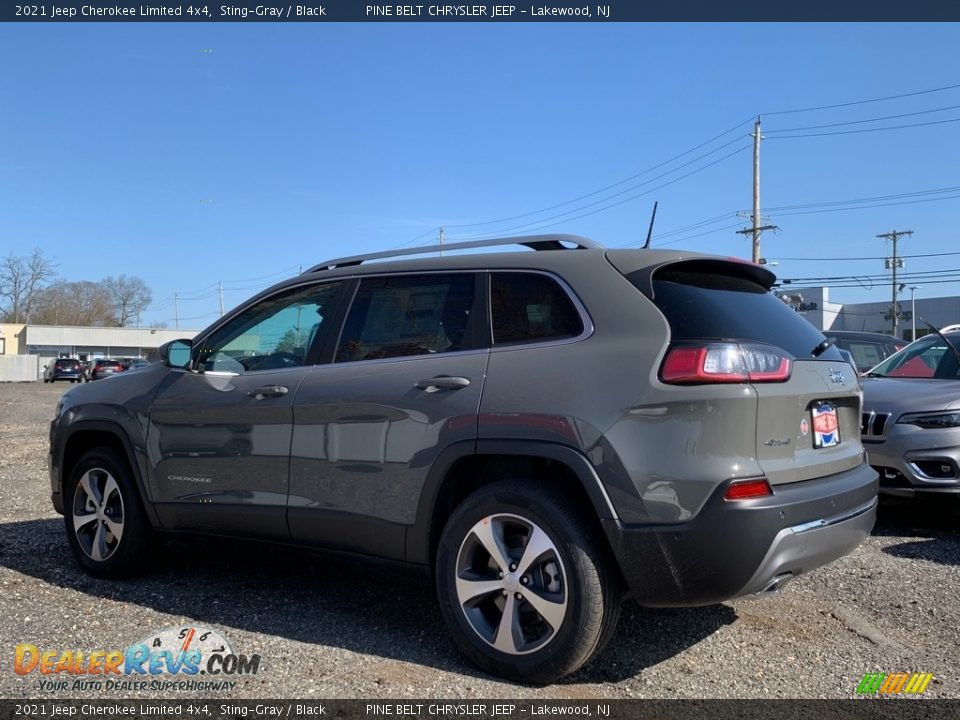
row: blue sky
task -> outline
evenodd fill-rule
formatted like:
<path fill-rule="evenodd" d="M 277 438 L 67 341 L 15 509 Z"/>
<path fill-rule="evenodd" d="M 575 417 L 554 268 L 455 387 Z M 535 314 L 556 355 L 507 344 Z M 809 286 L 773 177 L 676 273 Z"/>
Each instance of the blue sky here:
<path fill-rule="evenodd" d="M 442 224 L 450 238 L 535 232 L 577 232 L 614 247 L 643 240 L 654 199 L 660 201 L 654 243 L 749 257 L 749 241 L 729 228 L 751 200 L 750 118 L 763 114 L 762 206 L 774 208 L 960 187 L 960 122 L 878 132 L 785 139 L 788 130 L 959 106 L 904 118 L 793 133 L 840 131 L 960 118 L 960 88 L 815 112 L 774 114 L 780 111 L 845 103 L 960 84 L 960 26 L 912 24 L 379 24 L 115 24 L 0 24 L 0 107 L 0 254 L 26 254 L 38 245 L 55 259 L 65 280 L 95 280 L 118 273 L 142 277 L 153 290 L 154 302 L 141 321 L 174 323 L 173 293 L 180 293 L 181 328 L 202 328 L 220 314 L 216 284 L 223 281 L 228 309 L 274 280 L 330 257 L 430 242 Z M 956 227 L 960 198 L 835 212 L 768 212 L 782 232 L 763 236 L 763 253 L 782 277 L 883 274 L 883 260 L 808 262 L 784 258 L 883 256 L 889 249 L 874 235 L 900 228 L 915 231 L 899 248 L 904 255 L 960 251 Z M 843 301 L 886 300 L 890 285 L 865 281 L 866 288 L 835 289 L 831 297 Z M 960 255 L 907 260 L 909 272 L 960 268 Z M 919 298 L 959 294 L 960 284 L 916 281 Z M 643 172 L 729 130 L 716 140 L 650 173 Z M 716 222 L 678 234 L 670 231 L 723 216 Z M 959 191 L 895 201 L 949 197 Z"/>

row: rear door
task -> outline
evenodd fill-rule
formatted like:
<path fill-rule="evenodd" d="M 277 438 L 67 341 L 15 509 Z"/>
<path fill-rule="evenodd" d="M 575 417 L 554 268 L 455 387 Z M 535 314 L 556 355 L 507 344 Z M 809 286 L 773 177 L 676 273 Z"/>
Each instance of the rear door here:
<path fill-rule="evenodd" d="M 479 329 L 483 327 L 482 289 L 475 272 L 369 277 L 361 279 L 339 338 L 330 348 L 330 362 L 318 365 L 307 375 L 296 394 L 288 517 L 292 537 L 297 541 L 402 560 L 406 528 L 414 522 L 419 499 L 428 473 L 440 452 L 453 443 L 476 441 L 477 415 L 487 369 L 488 351 Z"/>

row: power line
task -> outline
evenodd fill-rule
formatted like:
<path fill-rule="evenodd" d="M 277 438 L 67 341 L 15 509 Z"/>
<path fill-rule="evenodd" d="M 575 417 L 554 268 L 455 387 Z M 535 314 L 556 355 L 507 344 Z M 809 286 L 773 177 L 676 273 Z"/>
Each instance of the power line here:
<path fill-rule="evenodd" d="M 587 205 L 533 222 L 500 230 L 497 234 L 525 230 L 544 229 L 555 225 L 593 215 L 613 208 L 647 195 L 707 169 L 746 150 L 750 149 L 751 145 L 745 145 L 739 149 L 692 171 L 653 188 L 600 208 L 555 222 L 546 222 L 572 214 L 598 203 L 591 203 Z M 483 234 L 472 236 L 458 236 L 457 240 L 486 239 L 497 235 Z"/>
<path fill-rule="evenodd" d="M 729 129 L 673 157 L 623 179 L 599 189 L 565 201 L 537 210 L 496 219 L 464 224 L 445 224 L 445 228 L 467 228 L 500 223 L 528 217 L 550 211 L 566 205 L 575 203 L 627 183 L 667 165 L 708 145 L 738 129 L 753 118 L 741 122 Z M 646 182 L 652 181 L 676 171 L 710 155 L 736 142 L 737 138 L 707 153 Z M 610 197 L 615 197 L 634 188 L 630 188 Z"/>
<path fill-rule="evenodd" d="M 960 105 L 953 105 L 943 107 L 907 113 L 898 114 L 866 119 L 835 123 L 824 124 L 790 128 L 768 130 L 764 132 L 767 134 L 771 134 L 837 127 L 896 119 L 952 110 L 960 108 Z"/>
<path fill-rule="evenodd" d="M 870 202 L 903 198 L 914 197 L 960 191 L 960 186 L 950 187 L 908 192 L 862 198 L 814 203 L 789 205 L 763 208 L 765 212 L 773 212 L 789 210 L 824 207 L 834 205 L 839 205 Z"/>
<path fill-rule="evenodd" d="M 920 127 L 960 122 L 960 118 L 947 119 L 949 120 L 934 121 L 876 128 L 867 128 L 856 130 L 826 132 L 822 133 L 814 133 L 787 135 L 777 135 L 768 139 L 783 139 L 845 135 L 854 134 Z"/>
<path fill-rule="evenodd" d="M 762 115 L 774 115 L 800 113 L 832 109 L 879 102 L 940 92 L 960 88 L 960 83 L 946 86 L 924 90 L 882 97 L 821 106 L 768 112 L 762 113 Z"/>
<path fill-rule="evenodd" d="M 778 260 L 787 261 L 841 261 L 864 260 L 882 260 L 885 256 L 858 256 L 854 257 L 831 257 L 799 258 L 777 257 Z M 960 252 L 945 252 L 941 253 L 930 253 L 924 254 L 902 255 L 902 259 L 951 256 L 960 255 Z"/>
<path fill-rule="evenodd" d="M 866 280 L 887 281 L 890 277 L 886 275 L 869 274 L 871 275 L 815 276 L 781 279 L 781 282 L 792 284 L 799 282 L 824 281 L 832 280 L 845 281 L 857 279 Z M 916 279 L 920 280 L 926 277 L 935 277 L 941 275 L 949 275 L 960 274 L 960 268 L 925 271 L 913 271 L 901 273 L 900 277 L 904 279 Z M 905 256 L 897 256 L 902 258 Z"/>

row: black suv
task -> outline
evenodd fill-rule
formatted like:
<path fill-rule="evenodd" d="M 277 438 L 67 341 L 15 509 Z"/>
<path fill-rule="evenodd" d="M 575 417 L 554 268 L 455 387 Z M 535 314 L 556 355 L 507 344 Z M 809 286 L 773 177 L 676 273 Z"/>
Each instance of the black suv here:
<path fill-rule="evenodd" d="M 83 367 L 80 361 L 75 358 L 59 358 L 50 362 L 44 371 L 43 378 L 44 383 L 51 383 L 61 380 L 69 380 L 75 383 L 83 381 Z"/>
<path fill-rule="evenodd" d="M 452 245 L 449 250 L 518 243 L 536 251 L 469 254 L 378 262 L 395 256 L 436 253 L 436 246 L 328 261 L 265 291 L 190 340 L 175 341 L 162 349 L 163 362 L 65 393 L 51 427 L 52 504 L 65 516 L 67 538 L 80 565 L 95 575 L 120 576 L 141 569 L 152 531 L 220 533 L 343 551 L 402 561 L 431 569 L 443 615 L 462 652 L 489 672 L 528 682 L 552 682 L 584 665 L 612 635 L 625 591 L 647 606 L 699 605 L 775 591 L 786 581 L 852 551 L 874 523 L 878 477 L 865 462 L 859 435 L 860 399 L 857 375 L 819 332 L 769 292 L 775 276 L 757 264 L 679 251 L 608 250 L 580 237 L 538 236 Z"/>

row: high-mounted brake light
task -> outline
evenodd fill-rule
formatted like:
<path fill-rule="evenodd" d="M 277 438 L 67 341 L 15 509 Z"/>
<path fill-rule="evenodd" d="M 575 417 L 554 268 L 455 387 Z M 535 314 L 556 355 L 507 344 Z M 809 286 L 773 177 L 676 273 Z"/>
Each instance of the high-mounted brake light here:
<path fill-rule="evenodd" d="M 701 345 L 679 345 L 671 347 L 664 361 L 660 375 L 663 382 L 671 384 L 765 382 L 781 382 L 790 378 L 793 357 L 778 348 L 769 345 L 732 343 L 706 343 Z"/>
<path fill-rule="evenodd" d="M 741 481 L 735 481 L 729 485 L 724 495 L 724 499 L 729 501 L 750 499 L 772 495 L 772 490 L 766 478 Z"/>

